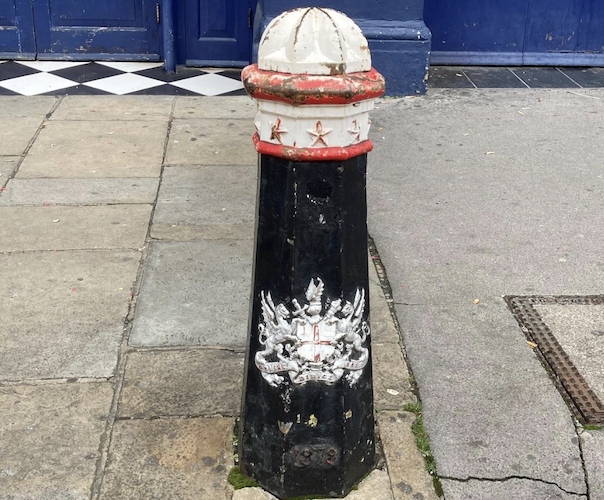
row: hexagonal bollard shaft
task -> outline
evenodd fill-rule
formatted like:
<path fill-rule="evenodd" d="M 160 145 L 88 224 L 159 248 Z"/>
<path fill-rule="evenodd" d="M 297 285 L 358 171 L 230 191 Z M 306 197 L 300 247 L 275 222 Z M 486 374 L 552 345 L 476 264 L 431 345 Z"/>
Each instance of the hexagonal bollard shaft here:
<path fill-rule="evenodd" d="M 366 161 L 373 144 L 368 140 L 369 112 L 385 88 L 382 76 L 372 68 L 367 42 L 358 27 L 346 16 L 330 9 L 306 8 L 289 11 L 274 19 L 267 28 L 259 45 L 259 64 L 246 67 L 242 75 L 247 92 L 259 102 L 254 141 L 259 152 L 259 186 L 255 262 L 239 453 L 242 472 L 258 481 L 266 489 L 281 498 L 302 495 L 343 496 L 373 467 L 375 450 L 369 312 L 366 209 Z"/>

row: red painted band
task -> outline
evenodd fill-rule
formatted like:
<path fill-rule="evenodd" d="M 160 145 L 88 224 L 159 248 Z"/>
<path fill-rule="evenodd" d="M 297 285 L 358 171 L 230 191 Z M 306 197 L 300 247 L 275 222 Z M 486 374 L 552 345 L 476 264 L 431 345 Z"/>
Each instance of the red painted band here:
<path fill-rule="evenodd" d="M 368 140 L 361 143 L 345 147 L 305 148 L 299 148 L 277 144 L 273 144 L 261 141 L 257 132 L 253 137 L 256 149 L 259 153 L 282 158 L 293 161 L 341 161 L 370 152 L 373 148 L 372 141 Z"/>
<path fill-rule="evenodd" d="M 385 81 L 382 75 L 373 68 L 369 71 L 339 75 L 297 75 L 261 70 L 255 64 L 246 67 L 242 72 L 242 80 L 246 90 L 251 97 L 258 99 L 279 101 L 295 105 L 348 104 L 379 97 L 385 92 Z"/>

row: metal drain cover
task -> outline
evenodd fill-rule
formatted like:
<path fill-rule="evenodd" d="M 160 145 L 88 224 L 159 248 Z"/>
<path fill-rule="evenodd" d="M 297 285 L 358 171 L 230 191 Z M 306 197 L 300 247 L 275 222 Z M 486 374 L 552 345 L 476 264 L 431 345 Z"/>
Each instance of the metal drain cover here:
<path fill-rule="evenodd" d="M 545 363 L 549 367 L 562 394 L 574 410 L 577 417 L 584 425 L 604 425 L 604 340 L 604 296 L 507 296 L 505 300 L 528 339 L 537 345 L 535 349 Z"/>

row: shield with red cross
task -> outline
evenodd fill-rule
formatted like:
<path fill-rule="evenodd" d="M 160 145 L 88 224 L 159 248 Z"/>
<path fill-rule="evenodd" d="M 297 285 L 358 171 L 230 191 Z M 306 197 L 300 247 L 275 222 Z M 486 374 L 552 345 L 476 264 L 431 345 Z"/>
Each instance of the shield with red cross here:
<path fill-rule="evenodd" d="M 297 331 L 297 337 L 299 338 L 301 345 L 297 350 L 298 354 L 305 360 L 316 363 L 321 362 L 329 358 L 335 352 L 335 346 L 330 343 L 335 339 L 336 331 L 336 323 L 328 324 L 322 320 L 315 324 L 303 323 L 305 324 L 298 324 Z"/>

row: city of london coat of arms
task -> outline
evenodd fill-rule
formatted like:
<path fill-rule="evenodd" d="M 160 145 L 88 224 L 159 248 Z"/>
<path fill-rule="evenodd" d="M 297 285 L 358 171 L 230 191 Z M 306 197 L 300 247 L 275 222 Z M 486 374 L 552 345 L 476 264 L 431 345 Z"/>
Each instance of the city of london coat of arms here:
<path fill-rule="evenodd" d="M 272 386 L 277 387 L 286 381 L 285 374 L 295 384 L 304 384 L 311 381 L 317 381 L 331 385 L 343 377 L 352 386 L 357 382 L 369 360 L 369 350 L 364 344 L 370 332 L 367 322 L 362 319 L 365 306 L 365 290 L 357 289 L 353 303 L 339 299 L 323 301 L 324 284 L 321 279 L 312 279 L 306 291 L 307 304 L 302 307 L 296 299 L 292 300 L 293 310 L 289 309 L 282 303 L 275 305 L 270 293 L 261 292 L 262 320 L 258 327 L 259 341 L 262 347 L 255 355 L 255 363 L 265 380 Z"/>

